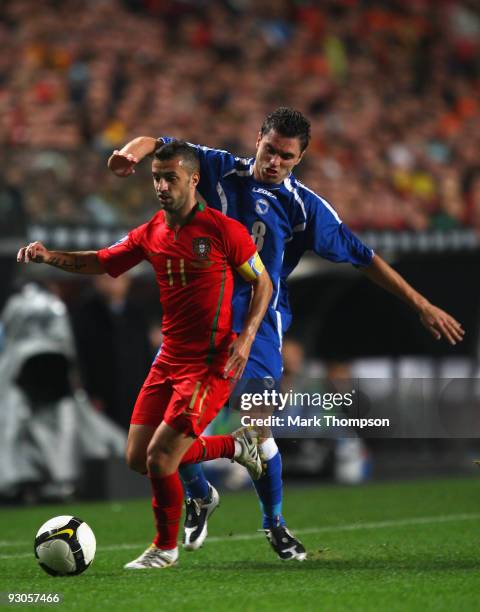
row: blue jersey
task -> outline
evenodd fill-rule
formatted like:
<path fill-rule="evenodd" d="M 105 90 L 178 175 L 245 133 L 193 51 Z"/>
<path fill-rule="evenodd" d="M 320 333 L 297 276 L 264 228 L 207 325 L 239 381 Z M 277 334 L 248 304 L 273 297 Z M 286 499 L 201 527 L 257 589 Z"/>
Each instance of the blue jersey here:
<path fill-rule="evenodd" d="M 347 229 L 332 207 L 325 200 L 303 185 L 291 173 L 281 184 L 261 183 L 253 177 L 254 158 L 238 158 L 228 152 L 193 144 L 200 157 L 200 180 L 197 189 L 208 204 L 242 223 L 250 232 L 272 281 L 274 291 L 267 313 L 256 335 L 267 339 L 280 349 L 283 332 L 288 328 L 291 319 L 286 280 L 305 251 L 312 250 L 324 258 L 337 262 L 349 262 L 355 265 L 369 265 L 374 253 Z M 240 332 L 251 300 L 251 286 L 239 277 L 236 282 L 232 305 L 235 331 Z M 169 137 L 161 137 L 160 141 L 167 142 L 174 140 Z"/>

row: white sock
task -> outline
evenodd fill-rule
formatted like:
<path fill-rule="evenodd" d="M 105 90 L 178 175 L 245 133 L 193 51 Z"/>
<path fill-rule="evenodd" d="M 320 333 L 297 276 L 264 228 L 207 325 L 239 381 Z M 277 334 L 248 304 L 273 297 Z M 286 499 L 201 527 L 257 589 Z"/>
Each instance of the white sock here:
<path fill-rule="evenodd" d="M 260 449 L 262 454 L 262 458 L 267 461 L 274 457 L 278 452 L 278 446 L 273 438 L 269 438 L 260 444 Z"/>

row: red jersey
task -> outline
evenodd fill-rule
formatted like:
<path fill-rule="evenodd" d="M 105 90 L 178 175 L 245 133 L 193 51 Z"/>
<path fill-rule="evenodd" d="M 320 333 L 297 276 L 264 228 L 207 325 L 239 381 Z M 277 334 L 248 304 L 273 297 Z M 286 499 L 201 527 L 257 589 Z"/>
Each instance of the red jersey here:
<path fill-rule="evenodd" d="M 231 303 L 234 282 L 233 269 L 237 269 L 243 277 L 252 280 L 262 272 L 263 267 L 251 237 L 243 225 L 211 208 L 197 203 L 188 222 L 179 228 L 172 228 L 167 225 L 164 212 L 160 211 L 148 222 L 131 231 L 127 236 L 112 246 L 98 251 L 97 256 L 104 269 L 112 276 L 116 277 L 144 260 L 148 260 L 155 270 L 163 313 L 162 327 L 164 338 L 159 358 L 172 365 L 201 364 L 223 366 L 226 360 L 228 347 L 233 340 Z"/>

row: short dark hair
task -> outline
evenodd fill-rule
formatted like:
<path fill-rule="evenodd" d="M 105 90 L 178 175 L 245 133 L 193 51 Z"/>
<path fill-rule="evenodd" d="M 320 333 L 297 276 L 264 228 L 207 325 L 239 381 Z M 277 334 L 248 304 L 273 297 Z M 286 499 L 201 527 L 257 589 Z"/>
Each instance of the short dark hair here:
<path fill-rule="evenodd" d="M 310 139 L 310 122 L 300 111 L 287 107 L 279 107 L 265 118 L 261 128 L 261 135 L 263 136 L 273 129 L 281 135 L 288 138 L 298 137 L 300 141 L 301 151 L 303 152 L 308 146 Z"/>
<path fill-rule="evenodd" d="M 154 160 L 164 161 L 176 158 L 181 158 L 192 173 L 196 171 L 199 172 L 200 168 L 200 163 L 198 154 L 195 148 L 191 145 L 183 141 L 178 141 L 176 140 L 165 144 L 161 144 L 155 151 L 154 156 Z"/>

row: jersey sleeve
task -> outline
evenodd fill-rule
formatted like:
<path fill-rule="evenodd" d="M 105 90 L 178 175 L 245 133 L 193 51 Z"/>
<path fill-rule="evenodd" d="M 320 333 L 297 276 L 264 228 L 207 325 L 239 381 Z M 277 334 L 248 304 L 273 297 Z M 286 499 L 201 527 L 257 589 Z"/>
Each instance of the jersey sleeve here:
<path fill-rule="evenodd" d="M 371 263 L 374 254 L 373 250 L 364 245 L 360 239 L 351 232 L 347 226 L 343 223 L 334 209 L 327 201 L 310 191 L 305 199 L 306 219 L 304 246 L 303 251 L 312 250 L 322 257 L 333 262 L 348 262 L 357 266 L 367 266 Z"/>
<path fill-rule="evenodd" d="M 256 279 L 264 271 L 264 265 L 260 258 L 252 239 L 245 227 L 237 221 L 224 216 L 222 219 L 222 227 L 227 260 L 232 267 L 241 275 L 243 279 L 250 282 Z"/>
<path fill-rule="evenodd" d="M 110 276 L 117 277 L 128 270 L 132 268 L 146 258 L 143 250 L 140 245 L 140 239 L 146 225 L 144 225 L 133 230 L 128 234 L 112 245 L 97 252 L 97 258 L 102 266 Z"/>
<path fill-rule="evenodd" d="M 234 167 L 235 161 L 235 157 L 230 153 L 226 151 L 196 144 L 190 143 L 186 143 L 196 149 L 199 156 L 200 164 L 200 180 L 197 187 L 198 191 L 210 206 L 221 211 L 221 196 L 218 190 L 221 190 L 220 181 L 223 176 Z M 168 143 L 176 140 L 168 136 L 161 136 L 157 141 L 159 145 Z"/>

